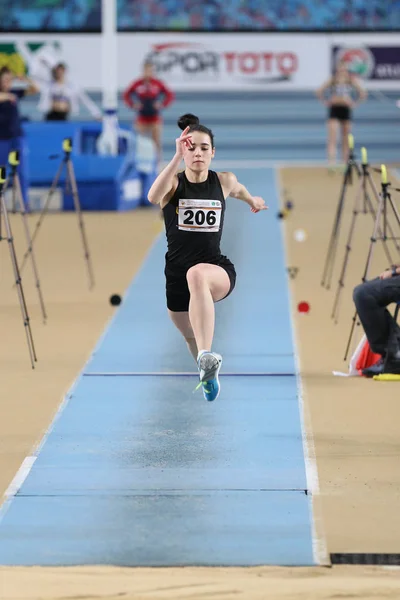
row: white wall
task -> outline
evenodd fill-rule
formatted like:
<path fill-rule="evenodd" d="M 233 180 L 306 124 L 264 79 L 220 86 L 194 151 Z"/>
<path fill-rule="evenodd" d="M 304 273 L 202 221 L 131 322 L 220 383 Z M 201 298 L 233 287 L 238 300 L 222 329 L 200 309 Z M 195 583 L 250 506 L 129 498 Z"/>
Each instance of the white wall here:
<path fill-rule="evenodd" d="M 361 49 L 361 61 L 369 61 L 373 68 L 364 83 L 367 88 L 400 89 L 400 37 L 396 34 L 282 34 L 255 33 L 249 34 L 144 33 L 120 33 L 118 37 L 118 88 L 123 89 L 135 78 L 139 76 L 144 59 L 152 56 L 157 66 L 159 76 L 175 90 L 299 90 L 312 90 L 319 86 L 330 74 L 332 49 L 336 45 L 343 45 Z M 55 42 L 59 43 L 61 57 L 68 63 L 72 77 L 76 83 L 88 90 L 101 90 L 101 36 L 97 34 L 67 35 L 37 35 L 5 34 L 0 39 L 0 65 L 12 60 L 13 64 L 24 65 L 15 45 L 33 42 L 51 45 Z M 370 79 L 376 72 L 374 61 L 374 47 L 385 47 L 389 65 L 379 65 L 379 72 L 384 79 Z M 35 59 L 37 51 L 30 53 L 31 59 Z"/>

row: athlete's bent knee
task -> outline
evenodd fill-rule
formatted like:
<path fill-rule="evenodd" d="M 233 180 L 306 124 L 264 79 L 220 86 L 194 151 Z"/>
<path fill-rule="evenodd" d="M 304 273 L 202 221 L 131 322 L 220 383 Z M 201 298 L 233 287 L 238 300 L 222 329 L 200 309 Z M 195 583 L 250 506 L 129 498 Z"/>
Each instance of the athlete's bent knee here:
<path fill-rule="evenodd" d="M 196 288 L 201 287 L 205 284 L 207 279 L 205 270 L 202 265 L 195 265 L 188 270 L 186 276 L 189 288 Z"/>
<path fill-rule="evenodd" d="M 375 295 L 371 291 L 366 285 L 362 283 L 355 287 L 353 291 L 353 300 L 355 305 L 357 309 L 362 307 L 369 306 L 375 306 L 377 302 Z"/>
<path fill-rule="evenodd" d="M 353 289 L 353 295 L 352 293 L 353 299 L 353 301 L 356 307 L 357 309 L 360 303 L 360 298 L 362 302 L 363 294 L 363 290 L 359 288 L 361 288 L 361 286 L 358 286 Z"/>

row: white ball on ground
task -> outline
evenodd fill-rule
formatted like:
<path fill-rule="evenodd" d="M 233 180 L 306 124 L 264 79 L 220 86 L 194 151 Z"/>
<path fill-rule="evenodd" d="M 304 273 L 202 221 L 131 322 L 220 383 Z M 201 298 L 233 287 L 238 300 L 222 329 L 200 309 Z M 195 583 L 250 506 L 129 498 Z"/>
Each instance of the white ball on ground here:
<path fill-rule="evenodd" d="M 294 232 L 294 237 L 297 242 L 302 242 L 306 240 L 307 236 L 305 231 L 301 229 L 299 229 Z"/>

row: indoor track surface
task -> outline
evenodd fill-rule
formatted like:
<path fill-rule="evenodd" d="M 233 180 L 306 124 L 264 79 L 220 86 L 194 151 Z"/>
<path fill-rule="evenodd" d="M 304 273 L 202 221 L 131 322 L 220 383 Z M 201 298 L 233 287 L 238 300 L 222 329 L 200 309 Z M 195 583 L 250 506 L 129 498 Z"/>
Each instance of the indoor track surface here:
<path fill-rule="evenodd" d="M 49 315 L 48 325 L 42 326 L 35 287 L 28 268 L 23 277 L 38 353 L 37 369 L 31 371 L 7 247 L 2 248 L 0 332 L 6 342 L 0 346 L 3 368 L 0 409 L 0 483 L 4 494 L 0 517 L 0 591 L 6 599 L 117 598 L 177 598 L 307 600 L 338 597 L 399 598 L 400 578 L 395 569 L 340 567 L 328 569 L 332 556 L 376 561 L 400 555 L 398 384 L 334 376 L 332 372 L 349 370 L 343 355 L 353 314 L 352 289 L 361 279 L 373 223 L 370 215 L 359 215 L 346 275 L 339 321 L 335 326 L 330 317 L 357 185 L 347 189 L 339 247 L 331 292 L 321 288 L 321 275 L 343 178 L 341 172 L 327 172 L 325 110 L 310 93 L 219 96 L 180 95 L 165 115 L 164 160 L 169 160 L 179 131 L 175 120 L 184 112 L 195 113 L 214 130 L 217 150 L 214 170 L 233 170 L 253 195 L 263 195 L 270 209 L 254 216 L 239 200 L 229 199 L 221 249 L 237 266 L 236 290 L 218 306 L 214 349 L 223 355 L 220 398 L 207 404 L 197 386 L 196 368 L 180 335 L 168 319 L 163 280 L 165 237 L 157 209 L 146 208 L 127 214 L 84 214 L 96 277 L 96 288 L 89 293 L 75 214 L 49 214 L 37 245 L 37 258 Z M 372 95 L 355 112 L 354 130 L 357 159 L 364 144 L 374 166 L 387 162 L 393 185 L 399 187 L 399 112 L 393 96 Z M 371 267 L 371 277 L 388 265 L 381 245 L 377 244 Z M 19 257 L 24 245 L 19 215 L 11 215 Z M 289 197 L 295 204 L 287 219 L 277 219 L 277 212 Z M 108 305 L 111 293 L 122 293 L 124 302 L 117 308 Z M 296 310 L 299 301 L 310 302 L 310 312 L 304 316 Z M 130 112 L 121 108 L 121 122 L 129 123 Z M 294 235 L 299 228 L 307 234 L 301 244 Z M 137 566 L 133 571 L 116 567 Z M 354 343 L 361 337 L 357 328 Z"/>
<path fill-rule="evenodd" d="M 299 390 L 281 228 L 266 212 L 254 216 L 245 204 L 229 199 L 223 250 L 235 263 L 239 278 L 234 294 L 217 306 L 217 330 L 214 347 L 223 354 L 222 391 L 214 405 L 204 401 L 201 390 L 193 394 L 197 381 L 195 365 L 182 340 L 169 321 L 164 304 L 163 260 L 165 252 L 164 234 L 158 238 L 113 319 L 68 396 L 67 402 L 30 472 L 4 516 L 0 526 L 0 564 L 34 564 L 205 565 L 313 565 L 312 518 L 303 444 Z M 265 196 L 273 213 L 278 211 L 275 172 L 271 169 L 237 170 L 240 181 Z"/>

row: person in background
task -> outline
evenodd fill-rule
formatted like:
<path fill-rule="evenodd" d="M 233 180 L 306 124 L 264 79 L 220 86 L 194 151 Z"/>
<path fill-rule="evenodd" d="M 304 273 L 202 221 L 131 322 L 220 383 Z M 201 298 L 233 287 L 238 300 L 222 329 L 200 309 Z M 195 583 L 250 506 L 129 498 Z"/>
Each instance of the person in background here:
<path fill-rule="evenodd" d="M 161 144 L 162 122 L 161 110 L 167 107 L 174 101 L 175 97 L 174 93 L 161 81 L 154 77 L 152 62 L 145 62 L 142 77 L 132 82 L 123 94 L 123 100 L 127 106 L 137 112 L 137 117 L 134 123 L 137 132 L 143 135 L 150 135 L 153 140 L 157 150 L 159 160 L 161 160 Z"/>
<path fill-rule="evenodd" d="M 24 76 L 20 77 L 15 77 L 9 68 L 5 66 L 0 69 L 0 162 L 3 166 L 8 164 L 8 156 L 11 151 L 19 151 L 19 160 L 18 173 L 24 202 L 26 207 L 28 207 L 28 182 L 27 161 L 26 154 L 27 150 L 24 142 L 19 109 L 19 100 L 26 96 L 38 93 L 39 90 L 29 77 Z M 16 85 L 16 82 L 25 84 L 25 86 Z"/>
<path fill-rule="evenodd" d="M 375 365 L 363 369 L 362 373 L 367 377 L 385 373 L 400 374 L 400 328 L 386 308 L 390 303 L 400 303 L 400 266 L 395 265 L 381 273 L 379 277 L 360 284 L 353 289 L 353 300 L 371 350 L 382 357 Z"/>
<path fill-rule="evenodd" d="M 32 50 L 27 42 L 17 38 L 14 43 L 18 53 L 23 59 L 30 77 L 38 88 L 42 88 L 43 84 L 49 84 L 52 78 L 51 74 L 52 68 L 62 61 L 62 56 L 58 42 L 47 42 L 42 45 L 38 49 Z"/>
<path fill-rule="evenodd" d="M 348 136 L 351 131 L 352 111 L 359 103 L 366 99 L 367 93 L 359 84 L 355 76 L 349 72 L 344 62 L 339 62 L 334 75 L 317 90 L 316 95 L 323 104 L 329 108 L 327 121 L 328 133 L 327 153 L 330 167 L 333 167 L 336 163 L 337 134 L 339 126 L 341 130 L 342 146 L 342 159 L 345 164 L 347 162 L 349 150 L 348 145 Z M 353 92 L 358 93 L 358 101 L 353 100 Z M 329 93 L 329 99 L 325 98 L 326 91 Z"/>
<path fill-rule="evenodd" d="M 93 117 L 99 121 L 102 117 L 102 112 L 86 93 L 70 82 L 66 81 L 66 65 L 63 63 L 59 63 L 52 68 L 52 81 L 47 84 L 43 83 L 41 87 L 41 97 L 39 103 L 38 108 L 45 116 L 45 120 L 50 121 L 64 121 L 68 119 L 71 114 L 74 115 L 79 114 L 80 102 L 84 104 Z"/>

